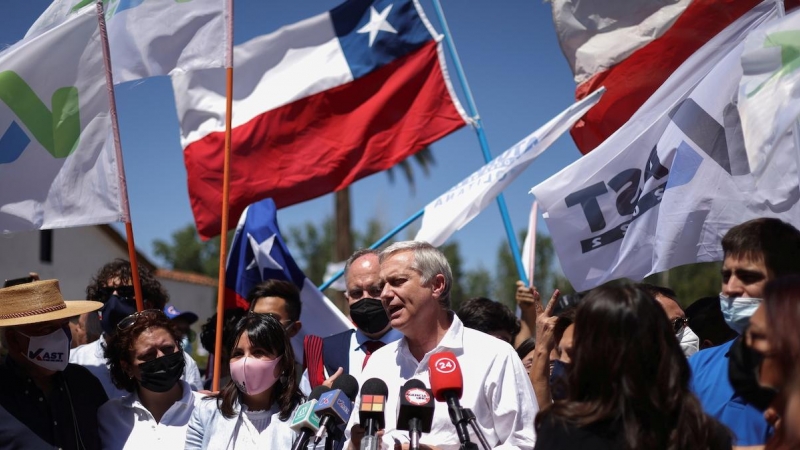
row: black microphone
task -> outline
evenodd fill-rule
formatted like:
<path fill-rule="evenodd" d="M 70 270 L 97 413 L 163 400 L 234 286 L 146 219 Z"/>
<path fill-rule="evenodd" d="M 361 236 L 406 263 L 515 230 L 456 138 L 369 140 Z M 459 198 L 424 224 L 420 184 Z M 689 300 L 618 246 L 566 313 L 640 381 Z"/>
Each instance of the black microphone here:
<path fill-rule="evenodd" d="M 304 403 L 297 408 L 290 424 L 290 428 L 299 434 L 292 446 L 292 450 L 299 450 L 303 448 L 310 437 L 320 429 L 320 420 L 314 410 L 317 403 L 322 394 L 331 390 L 326 386 L 321 385 L 316 387 L 311 391 L 308 401 Z"/>
<path fill-rule="evenodd" d="M 397 430 L 409 430 L 409 437 L 411 442 L 410 449 L 415 450 L 419 450 L 419 443 L 421 432 L 430 432 L 435 408 L 434 396 L 431 390 L 427 389 L 425 385 L 422 381 L 416 379 L 412 379 L 407 381 L 400 391 L 400 401 L 398 407 Z"/>
<path fill-rule="evenodd" d="M 385 405 L 388 394 L 388 388 L 385 382 L 377 378 L 371 378 L 362 385 L 361 392 L 361 400 L 359 412 L 360 425 L 365 428 L 366 433 L 361 442 L 360 450 L 377 450 L 380 446 L 376 435 L 378 430 L 385 428 Z"/>
<path fill-rule="evenodd" d="M 341 433 L 338 433 L 337 426 L 347 423 L 352 413 L 353 403 L 353 399 L 357 396 L 359 389 L 358 384 L 355 378 L 348 374 L 343 374 L 336 379 L 332 385 L 333 389 L 323 394 L 320 398 L 314 410 L 320 418 L 320 427 L 315 436 L 314 441 L 314 445 L 319 444 L 326 430 L 331 438 L 338 440 L 342 439 Z"/>

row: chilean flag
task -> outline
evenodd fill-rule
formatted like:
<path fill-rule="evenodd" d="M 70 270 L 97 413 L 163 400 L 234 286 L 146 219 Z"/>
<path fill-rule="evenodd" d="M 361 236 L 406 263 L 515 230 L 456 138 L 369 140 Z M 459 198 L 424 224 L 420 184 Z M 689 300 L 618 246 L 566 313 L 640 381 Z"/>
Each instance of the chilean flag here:
<path fill-rule="evenodd" d="M 763 0 L 683 0 L 671 2 L 600 0 L 581 2 L 574 0 L 554 0 L 552 4 L 553 15 L 561 47 L 571 66 L 577 83 L 576 98 L 580 100 L 603 85 L 607 90 L 601 100 L 572 128 L 571 134 L 580 151 L 585 154 L 591 151 L 629 120 L 638 109 L 670 76 L 690 56 L 729 25 Z M 798 0 L 786 0 L 787 9 L 795 7 L 799 4 Z"/>
<path fill-rule="evenodd" d="M 301 361 L 303 337 L 307 334 L 326 336 L 344 331 L 353 327 L 352 323 L 323 294 L 305 275 L 291 256 L 278 228 L 275 203 L 270 199 L 264 199 L 247 207 L 238 223 L 228 258 L 225 276 L 225 308 L 238 307 L 249 309 L 246 297 L 250 290 L 261 282 L 273 279 L 291 281 L 300 291 L 302 307 L 300 319 L 303 325 L 299 333 L 292 340 L 296 357 Z"/>
<path fill-rule="evenodd" d="M 330 11 L 254 39 L 235 48 L 230 206 L 231 219 L 237 218 L 248 204 L 270 196 L 280 208 L 342 189 L 358 179 L 389 168 L 468 122 L 442 70 L 444 57 L 431 26 L 416 0 L 350 0 Z M 220 232 L 225 106 L 225 72 L 220 68 L 173 74 L 172 78 L 181 129 L 190 198 L 199 234 L 207 238 Z"/>

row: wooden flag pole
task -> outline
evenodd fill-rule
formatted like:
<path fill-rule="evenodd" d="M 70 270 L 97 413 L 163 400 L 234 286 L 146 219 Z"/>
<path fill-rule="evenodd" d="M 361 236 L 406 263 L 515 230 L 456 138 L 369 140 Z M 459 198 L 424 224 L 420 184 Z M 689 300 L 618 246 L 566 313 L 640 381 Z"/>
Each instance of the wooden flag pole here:
<path fill-rule="evenodd" d="M 215 340 L 212 391 L 219 391 L 220 387 L 222 344 L 225 303 L 225 272 L 227 256 L 227 238 L 229 215 L 229 194 L 232 127 L 233 66 L 233 0 L 228 0 L 226 5 L 227 9 L 226 28 L 228 32 L 226 58 L 226 109 L 223 177 L 222 207 L 221 222 L 219 267 L 217 303 L 217 316 Z"/>
<path fill-rule="evenodd" d="M 134 289 L 137 312 L 144 309 L 141 285 L 138 268 L 138 263 L 130 211 L 126 179 L 124 168 L 115 98 L 111 60 L 102 0 L 98 0 L 96 4 L 103 56 L 104 60 L 106 82 L 110 106 L 110 114 L 120 189 L 120 201 L 125 216 L 126 234 L 131 272 Z"/>

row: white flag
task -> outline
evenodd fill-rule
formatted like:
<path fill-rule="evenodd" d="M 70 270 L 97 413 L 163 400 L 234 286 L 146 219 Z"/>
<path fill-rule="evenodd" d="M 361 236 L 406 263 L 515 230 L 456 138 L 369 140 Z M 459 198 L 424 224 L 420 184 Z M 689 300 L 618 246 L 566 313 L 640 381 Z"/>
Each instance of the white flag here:
<path fill-rule="evenodd" d="M 783 18 L 750 33 L 745 42 L 745 48 L 741 60 L 743 72 L 739 90 L 738 103 L 745 143 L 751 169 L 759 177 L 775 156 L 776 145 L 784 135 L 792 126 L 800 115 L 800 40 L 800 10 Z"/>
<path fill-rule="evenodd" d="M 114 81 L 117 84 L 138 79 L 169 74 L 175 70 L 184 71 L 224 66 L 227 30 L 225 24 L 226 0 L 194 0 L 190 1 L 166 0 L 103 0 L 104 4 Z M 87 8 L 94 11 L 96 0 L 55 0 L 27 32 L 26 38 L 41 33 L 77 11 Z"/>
<path fill-rule="evenodd" d="M 455 232 L 467 224 L 498 196 L 513 180 L 529 166 L 531 162 L 565 132 L 597 102 L 605 91 L 601 88 L 580 101 L 572 105 L 546 124 L 498 156 L 425 207 L 421 228 L 414 239 L 428 242 L 435 246 L 440 246 Z"/>
<path fill-rule="evenodd" d="M 769 168 L 769 185 L 755 186 L 744 148 L 736 101 L 741 71 L 740 59 L 745 33 L 775 16 L 774 4 L 762 4 L 738 20 L 687 60 L 621 129 L 594 151 L 533 189 L 545 215 L 564 273 L 577 290 L 587 290 L 610 280 L 626 277 L 638 280 L 650 274 L 688 263 L 722 260 L 721 237 L 733 226 L 757 217 L 777 217 L 796 224 L 800 215 L 797 161 L 789 138 L 782 142 L 777 163 Z"/>
<path fill-rule="evenodd" d="M 119 177 L 115 152 L 103 148 L 110 125 L 109 105 L 97 16 L 94 10 L 84 10 L 34 38 L 25 39 L 0 53 L 0 230 L 7 231 L 68 227 L 126 220 L 120 202 Z"/>

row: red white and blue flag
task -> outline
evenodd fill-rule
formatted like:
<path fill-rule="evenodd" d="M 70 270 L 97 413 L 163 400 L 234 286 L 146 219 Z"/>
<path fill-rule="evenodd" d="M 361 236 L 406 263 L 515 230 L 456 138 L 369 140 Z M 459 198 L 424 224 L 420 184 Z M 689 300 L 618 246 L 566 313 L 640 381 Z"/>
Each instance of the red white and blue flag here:
<path fill-rule="evenodd" d="M 230 196 L 230 217 L 237 218 L 248 204 L 271 196 L 280 208 L 342 189 L 357 180 L 390 167 L 466 124 L 467 120 L 442 69 L 444 58 L 438 41 L 417 0 L 350 0 L 330 11 L 250 40 L 234 49 L 233 127 Z M 199 234 L 207 238 L 220 232 L 225 106 L 225 72 L 219 68 L 172 74 L 177 110 L 181 127 L 190 198 Z"/>
<path fill-rule="evenodd" d="M 226 288 L 225 303 L 226 308 L 235 307 L 249 308 L 246 298 L 250 290 L 263 281 L 274 279 L 291 281 L 300 291 L 302 305 L 301 320 L 303 326 L 292 342 L 297 358 L 302 358 L 302 343 L 307 329 L 310 334 L 326 336 L 344 331 L 352 327 L 351 323 L 323 294 L 305 275 L 291 256 L 278 228 L 275 203 L 270 199 L 264 199 L 246 208 L 237 226 L 227 263 L 225 283 Z"/>

